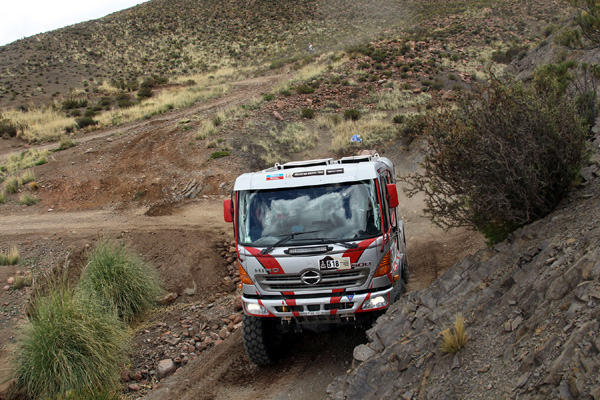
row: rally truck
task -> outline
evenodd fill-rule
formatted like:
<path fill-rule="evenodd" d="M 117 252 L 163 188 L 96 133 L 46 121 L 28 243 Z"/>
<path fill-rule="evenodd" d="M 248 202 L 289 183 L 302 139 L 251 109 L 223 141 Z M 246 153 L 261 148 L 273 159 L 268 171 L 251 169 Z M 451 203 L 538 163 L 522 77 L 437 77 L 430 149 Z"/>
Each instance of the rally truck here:
<path fill-rule="evenodd" d="M 274 364 L 288 345 L 285 340 L 288 335 L 306 329 L 318 331 L 345 324 L 368 326 L 406 291 L 405 286 L 408 276 L 404 226 L 397 214 L 398 198 L 393 165 L 390 160 L 375 153 L 370 155 L 290 162 L 257 172 L 243 174 L 236 179 L 231 198 L 224 200 L 224 219 L 233 223 L 237 250 L 237 262 L 241 283 L 243 311 L 243 343 L 250 360 L 259 365 Z"/>

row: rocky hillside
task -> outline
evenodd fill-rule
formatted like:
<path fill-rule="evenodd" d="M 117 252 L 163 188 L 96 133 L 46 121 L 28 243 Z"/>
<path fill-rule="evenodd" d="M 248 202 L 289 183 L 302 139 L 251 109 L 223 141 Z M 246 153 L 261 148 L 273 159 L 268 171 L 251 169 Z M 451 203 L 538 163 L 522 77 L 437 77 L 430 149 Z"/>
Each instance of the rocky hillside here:
<path fill-rule="evenodd" d="M 126 81 L 153 74 L 171 76 L 198 73 L 226 65 L 238 66 L 256 64 L 281 57 L 308 55 L 308 44 L 313 41 L 318 51 L 358 41 L 386 27 L 395 27 L 410 16 L 409 8 L 401 0 L 385 1 L 298 0 L 293 2 L 280 0 L 266 1 L 152 0 L 135 7 L 98 19 L 20 40 L 0 48 L 0 106 L 46 102 L 58 94 L 67 95 L 70 89 L 91 90 L 104 81 L 119 80 Z"/>
<path fill-rule="evenodd" d="M 600 342 L 598 335 L 600 327 L 600 119 L 593 144 L 595 154 L 589 167 L 582 171 L 582 184 L 549 216 L 513 233 L 506 241 L 462 260 L 448 270 L 428 288 L 407 294 L 386 313 L 368 333 L 369 343 L 355 347 L 353 368 L 329 387 L 328 391 L 333 399 L 428 399 L 523 398 L 600 399 Z M 468 342 L 462 350 L 454 354 L 440 351 L 441 332 L 454 323 L 457 313 L 465 317 Z"/>

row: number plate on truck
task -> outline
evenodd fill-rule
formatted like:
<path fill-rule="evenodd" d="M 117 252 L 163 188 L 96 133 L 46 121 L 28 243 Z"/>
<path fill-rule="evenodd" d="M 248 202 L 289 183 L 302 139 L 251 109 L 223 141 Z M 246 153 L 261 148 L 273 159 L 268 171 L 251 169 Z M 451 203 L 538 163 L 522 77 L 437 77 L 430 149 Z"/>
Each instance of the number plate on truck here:
<path fill-rule="evenodd" d="M 328 256 L 323 259 L 319 260 L 319 266 L 320 270 L 344 270 L 351 269 L 351 265 L 350 258 L 346 257 L 334 257 Z"/>

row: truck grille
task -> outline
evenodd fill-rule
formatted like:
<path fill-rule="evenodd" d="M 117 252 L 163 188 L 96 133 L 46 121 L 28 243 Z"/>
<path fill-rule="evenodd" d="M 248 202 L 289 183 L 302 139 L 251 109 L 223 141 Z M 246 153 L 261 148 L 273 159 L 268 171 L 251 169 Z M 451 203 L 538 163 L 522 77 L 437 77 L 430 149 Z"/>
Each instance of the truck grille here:
<path fill-rule="evenodd" d="M 302 274 L 290 274 L 256 275 L 258 285 L 265 291 L 294 291 L 324 289 L 354 288 L 364 286 L 369 276 L 370 268 L 361 268 L 343 271 L 318 271 L 321 275 L 320 282 L 313 284 L 308 284 L 302 281 Z"/>

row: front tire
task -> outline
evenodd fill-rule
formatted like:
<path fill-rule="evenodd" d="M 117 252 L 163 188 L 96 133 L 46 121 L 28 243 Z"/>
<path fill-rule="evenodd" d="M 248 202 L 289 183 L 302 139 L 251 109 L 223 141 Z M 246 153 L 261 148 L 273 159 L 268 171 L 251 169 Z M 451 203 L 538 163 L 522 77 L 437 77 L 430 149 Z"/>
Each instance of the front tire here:
<path fill-rule="evenodd" d="M 283 333 L 278 328 L 279 318 L 263 317 L 255 317 L 244 314 L 242 319 L 243 337 L 242 337 L 245 350 L 248 356 L 252 362 L 260 366 L 276 364 L 280 359 L 285 349 L 285 338 Z"/>

